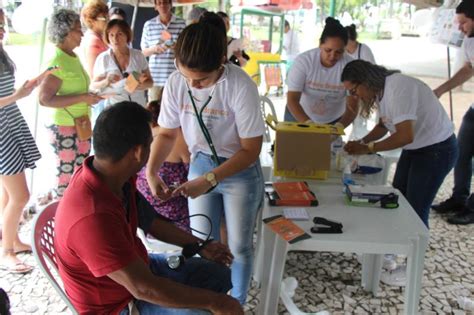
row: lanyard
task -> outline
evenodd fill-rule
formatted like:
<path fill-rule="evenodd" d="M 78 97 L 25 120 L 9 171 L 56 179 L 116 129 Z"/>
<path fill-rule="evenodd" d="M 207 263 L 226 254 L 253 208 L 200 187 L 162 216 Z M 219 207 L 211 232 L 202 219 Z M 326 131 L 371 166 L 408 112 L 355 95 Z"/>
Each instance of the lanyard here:
<path fill-rule="evenodd" d="M 119 70 L 123 78 L 125 79 L 130 75 L 134 75 L 125 71 L 127 69 L 122 69 L 116 58 L 116 57 L 112 49 L 111 49 L 110 53 L 111 53 L 112 58 L 115 64 Z M 126 91 L 125 92 L 128 97 L 130 102 L 132 102 L 132 99 L 130 94 Z M 131 56 L 131 52 L 130 51 L 129 62 L 130 63 Z"/>
<path fill-rule="evenodd" d="M 202 118 L 202 115 L 204 110 L 210 102 L 213 96 L 216 85 L 214 87 L 206 102 L 203 104 L 202 108 L 198 111 L 197 107 L 194 101 L 194 98 L 188 84 L 187 85 L 187 81 L 186 84 L 188 88 L 188 94 L 191 100 L 192 105 L 199 125 L 205 139 L 212 153 L 212 160 L 217 164 L 215 165 L 220 165 L 220 162 L 214 145 L 210 134 L 208 129 L 205 124 Z"/>

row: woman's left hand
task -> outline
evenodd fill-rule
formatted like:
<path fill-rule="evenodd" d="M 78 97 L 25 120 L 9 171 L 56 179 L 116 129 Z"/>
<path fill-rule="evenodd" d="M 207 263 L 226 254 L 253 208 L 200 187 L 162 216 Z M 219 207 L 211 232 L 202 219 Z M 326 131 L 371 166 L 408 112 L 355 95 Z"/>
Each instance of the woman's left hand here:
<path fill-rule="evenodd" d="M 370 152 L 368 146 L 365 144 L 363 144 L 358 141 L 350 141 L 344 146 L 344 150 L 350 154 L 356 155 L 369 154 Z"/>
<path fill-rule="evenodd" d="M 175 197 L 181 195 L 185 197 L 190 197 L 194 199 L 195 198 L 205 193 L 211 188 L 211 184 L 202 176 L 187 182 L 181 185 L 176 189 L 173 191 L 172 196 Z"/>
<path fill-rule="evenodd" d="M 209 260 L 229 266 L 233 260 L 233 256 L 230 251 L 228 247 L 221 243 L 213 241 L 204 246 L 204 247 L 200 252 L 201 256 Z"/>
<path fill-rule="evenodd" d="M 143 90 L 147 89 L 146 81 L 149 79 L 148 75 L 145 73 L 141 73 L 139 77 L 138 76 L 138 81 L 139 83 L 137 87 L 137 90 Z"/>

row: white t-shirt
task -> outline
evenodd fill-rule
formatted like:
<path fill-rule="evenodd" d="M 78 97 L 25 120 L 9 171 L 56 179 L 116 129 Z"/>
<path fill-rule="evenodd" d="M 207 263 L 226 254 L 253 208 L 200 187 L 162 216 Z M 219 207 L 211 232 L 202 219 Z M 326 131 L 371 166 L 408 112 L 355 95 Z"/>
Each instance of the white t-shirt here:
<path fill-rule="evenodd" d="M 357 49 L 352 54 L 346 51 L 346 53 L 354 59 L 359 59 L 367 61 L 373 63 L 371 64 L 376 64 L 374 56 L 370 48 L 365 44 L 362 43 L 358 44 Z"/>
<path fill-rule="evenodd" d="M 284 60 L 293 61 L 297 56 L 300 52 L 300 47 L 299 43 L 298 34 L 292 30 L 291 29 L 286 33 L 284 33 L 283 38 L 283 52 L 282 57 Z"/>
<path fill-rule="evenodd" d="M 208 129 L 217 152 L 218 156 L 229 158 L 241 149 L 240 138 L 251 138 L 263 135 L 264 131 L 264 123 L 260 107 L 259 96 L 256 85 L 240 67 L 226 63 L 224 72 L 216 85 L 206 88 L 200 89 L 190 88 L 198 111 L 198 113 L 208 99 L 214 87 L 215 87 L 211 101 L 203 112 L 203 120 Z M 211 154 L 211 152 L 198 123 L 184 78 L 179 72 L 175 71 L 170 76 L 165 86 L 158 123 L 162 127 L 172 129 L 181 127 L 184 137 L 192 156 L 199 152 Z"/>
<path fill-rule="evenodd" d="M 109 73 L 115 73 L 121 75 L 121 72 L 118 66 L 115 62 L 112 54 L 112 50 L 110 49 L 100 54 L 97 58 L 94 67 L 93 72 L 95 76 L 106 75 Z M 125 72 L 129 73 L 136 72 L 140 74 L 148 69 L 148 64 L 145 57 L 141 51 L 136 49 L 130 48 L 130 61 Z M 129 101 L 129 93 L 122 88 L 118 94 L 108 98 L 108 104 L 114 104 L 123 101 Z M 137 90 L 132 94 L 130 96 L 131 100 L 143 106 L 146 106 L 145 90 Z"/>
<path fill-rule="evenodd" d="M 470 62 L 472 68 L 473 67 L 474 69 L 474 37 L 468 38 L 466 37 L 464 40 L 464 50 L 465 54 L 466 62 Z M 474 103 L 472 103 L 471 106 L 472 109 L 474 109 Z"/>
<path fill-rule="evenodd" d="M 454 126 L 440 102 L 431 89 L 423 82 L 415 78 L 398 73 L 390 75 L 386 78 L 384 91 L 382 99 L 379 104 L 380 118 L 386 127 L 392 134 L 396 132 L 395 125 L 404 121 L 410 120 L 415 121 L 414 126 L 414 141 L 402 148 L 410 150 L 422 148 L 434 144 L 444 141 L 453 134 Z"/>
<path fill-rule="evenodd" d="M 353 59 L 346 54 L 332 67 L 328 68 L 322 65 L 320 59 L 320 49 L 316 48 L 298 55 L 289 73 L 287 82 L 288 86 L 288 91 L 302 92 L 300 103 L 307 116 L 313 121 L 317 123 L 328 123 L 340 118 L 345 111 L 346 107 L 346 92 L 344 86 L 341 81 L 341 75 L 345 65 Z"/>

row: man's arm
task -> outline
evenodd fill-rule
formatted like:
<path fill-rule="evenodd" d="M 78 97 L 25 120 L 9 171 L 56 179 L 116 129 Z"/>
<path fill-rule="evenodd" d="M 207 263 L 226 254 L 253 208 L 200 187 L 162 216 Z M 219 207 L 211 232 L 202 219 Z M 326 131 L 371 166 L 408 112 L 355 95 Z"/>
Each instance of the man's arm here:
<path fill-rule="evenodd" d="M 136 195 L 138 214 L 139 226 L 146 234 L 150 234 L 157 239 L 167 243 L 176 245 L 181 247 L 203 241 L 202 239 L 196 237 L 191 234 L 184 231 L 173 224 L 170 220 L 159 214 L 155 210 L 141 194 L 137 191 Z M 199 252 L 201 256 L 212 261 L 226 265 L 230 265 L 232 263 L 233 257 L 228 247 L 220 243 L 213 241 L 202 248 Z"/>
<path fill-rule="evenodd" d="M 440 97 L 445 93 L 462 84 L 468 80 L 473 76 L 474 70 L 470 62 L 466 62 L 464 66 L 450 79 L 434 90 L 435 95 L 439 98 Z"/>
<path fill-rule="evenodd" d="M 175 308 L 201 309 L 208 310 L 214 314 L 243 314 L 243 310 L 238 302 L 230 296 L 204 289 L 195 288 L 178 283 L 166 278 L 155 276 L 141 258 L 137 258 L 128 265 L 123 268 L 108 274 L 107 276 L 127 289 L 136 299 L 166 307 Z"/>

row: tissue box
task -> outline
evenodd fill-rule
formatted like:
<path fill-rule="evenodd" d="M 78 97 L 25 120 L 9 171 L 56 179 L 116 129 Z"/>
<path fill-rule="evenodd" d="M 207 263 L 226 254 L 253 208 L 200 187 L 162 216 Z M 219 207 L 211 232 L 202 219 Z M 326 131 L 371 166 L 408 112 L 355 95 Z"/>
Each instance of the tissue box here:
<path fill-rule="evenodd" d="M 332 125 L 320 124 L 309 124 L 293 122 L 280 122 L 275 125 L 276 133 L 274 160 L 274 175 L 277 176 L 316 179 L 326 179 L 330 170 L 331 158 L 331 136 L 344 134 L 343 129 Z"/>

